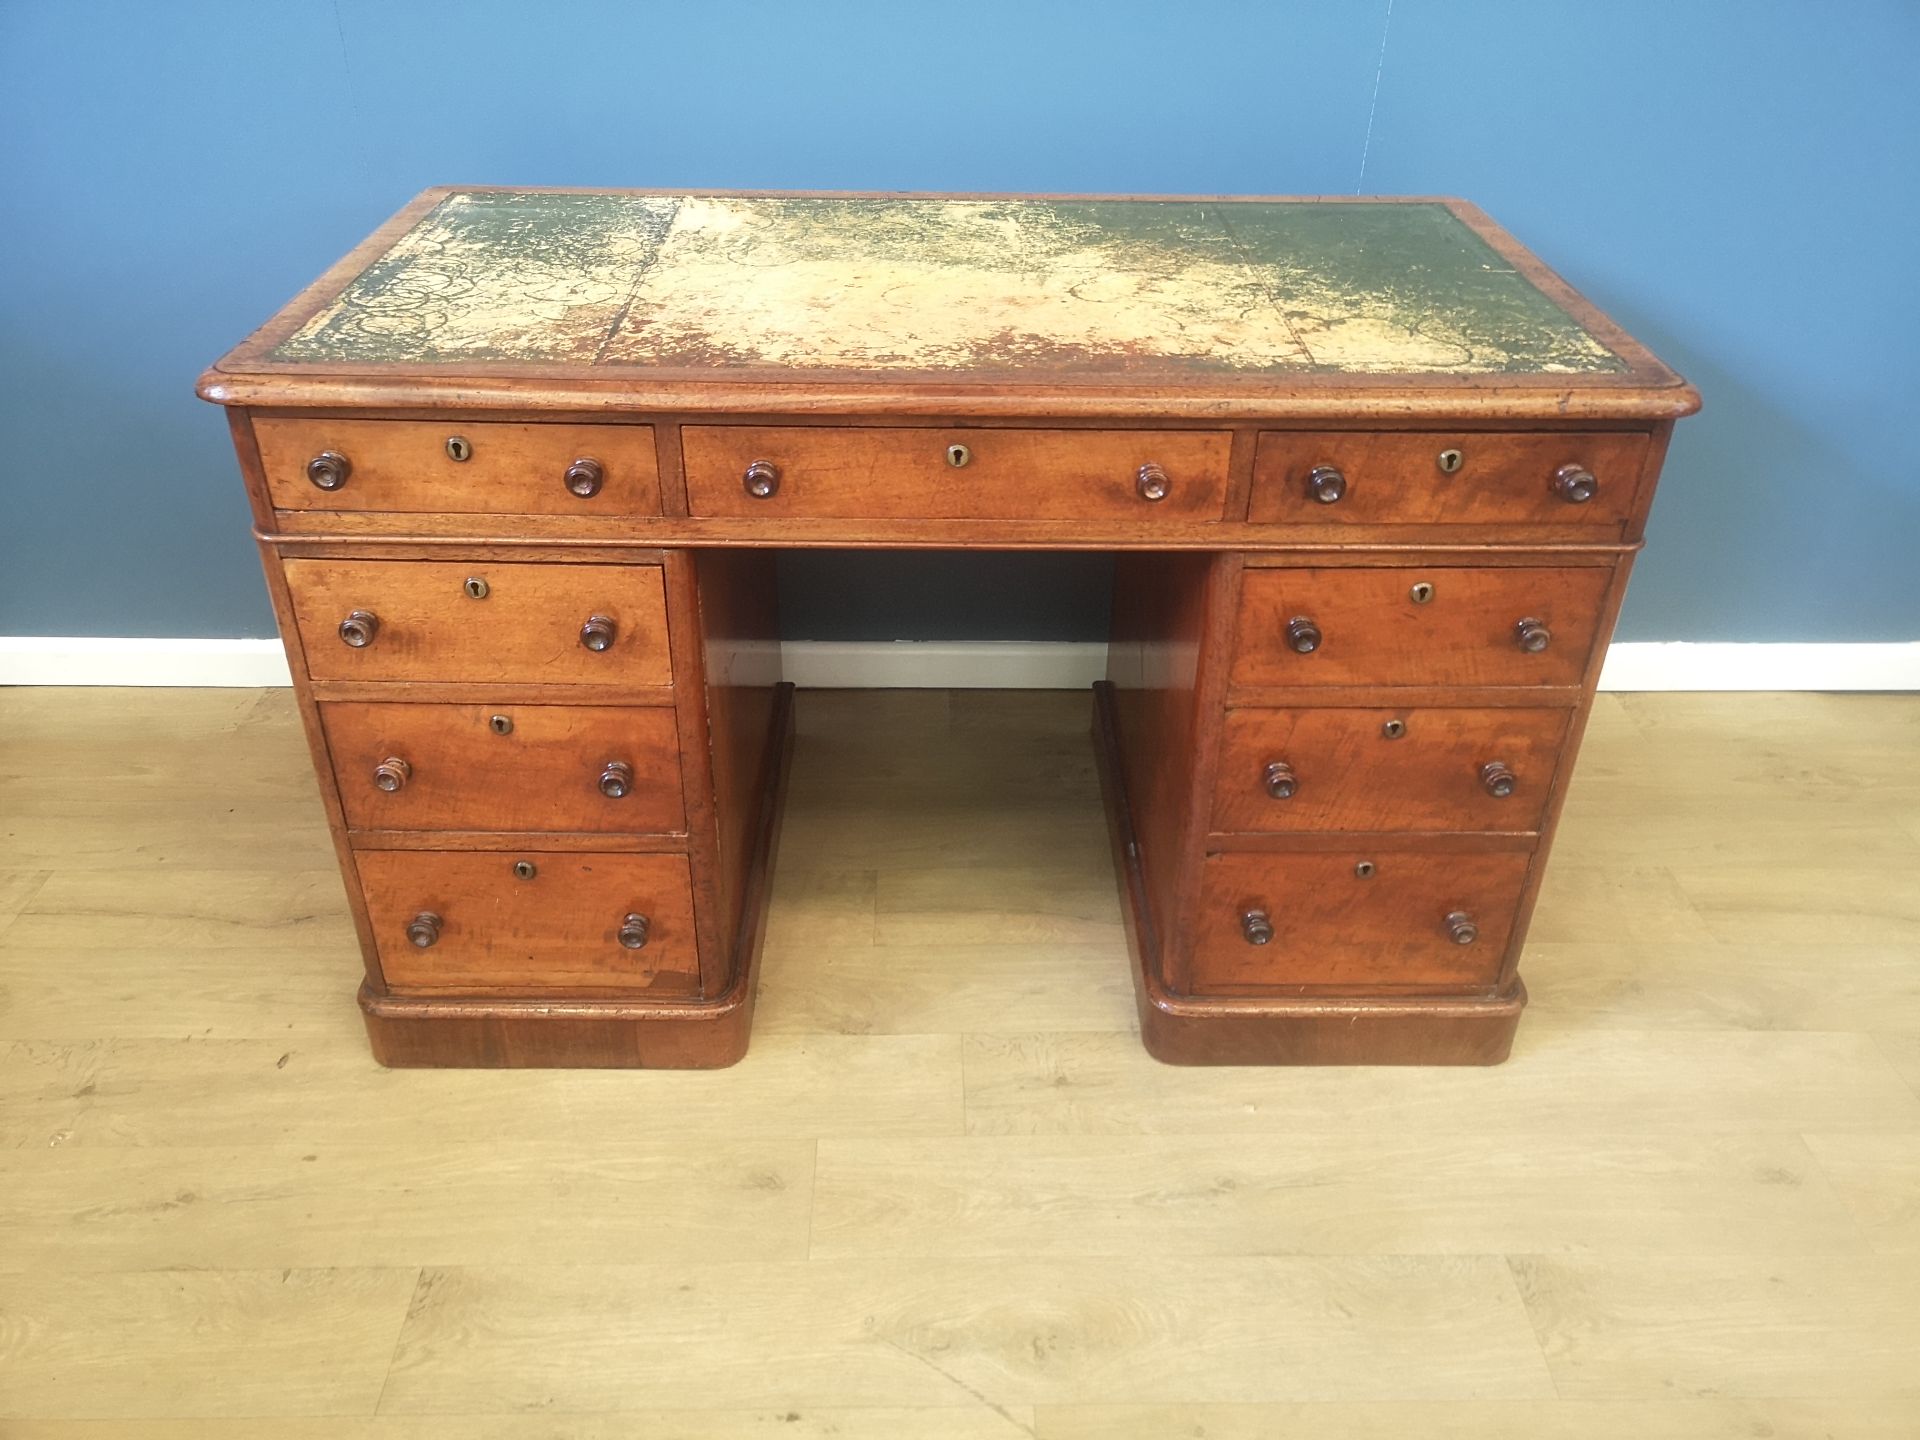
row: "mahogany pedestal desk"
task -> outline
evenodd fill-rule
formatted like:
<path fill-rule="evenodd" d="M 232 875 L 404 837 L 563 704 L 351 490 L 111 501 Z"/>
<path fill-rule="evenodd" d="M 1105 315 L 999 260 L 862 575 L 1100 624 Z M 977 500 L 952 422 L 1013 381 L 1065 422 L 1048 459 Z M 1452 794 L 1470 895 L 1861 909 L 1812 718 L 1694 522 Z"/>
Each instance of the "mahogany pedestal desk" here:
<path fill-rule="evenodd" d="M 1094 690 L 1094 726 L 1147 1048 L 1184 1063 L 1493 1063 L 1505 1058 L 1525 999 L 1517 959 L 1605 649 L 1674 421 L 1698 407 L 1696 394 L 1471 206 L 1460 201 L 776 195 L 442 189 L 426 192 L 205 375 L 199 391 L 227 412 L 366 964 L 360 997 L 376 1057 L 390 1065 L 718 1066 L 745 1053 L 788 754 L 792 691 L 781 683 L 773 557 L 784 547 L 1091 549 L 1116 553 L 1109 679 Z"/>

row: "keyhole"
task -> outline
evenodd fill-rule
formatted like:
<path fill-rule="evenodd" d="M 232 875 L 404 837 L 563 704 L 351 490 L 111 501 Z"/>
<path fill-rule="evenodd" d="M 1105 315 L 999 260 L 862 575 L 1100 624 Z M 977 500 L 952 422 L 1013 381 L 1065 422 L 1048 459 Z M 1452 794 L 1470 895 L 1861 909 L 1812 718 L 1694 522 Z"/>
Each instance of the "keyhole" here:
<path fill-rule="evenodd" d="M 486 598 L 491 591 L 487 581 L 481 577 L 470 577 L 464 583 L 464 592 L 470 598 L 477 600 Z"/>
<path fill-rule="evenodd" d="M 962 468 L 970 462 L 971 456 L 970 448 L 961 444 L 955 444 L 948 447 L 946 454 L 948 464 L 954 468 Z"/>
<path fill-rule="evenodd" d="M 1433 585 L 1428 582 L 1418 582 L 1411 587 L 1409 594 L 1413 603 L 1423 605 L 1428 603 L 1434 598 L 1435 590 Z"/>
<path fill-rule="evenodd" d="M 1438 466 L 1443 473 L 1451 474 L 1457 472 L 1462 466 L 1464 462 L 1463 452 L 1455 448 L 1449 448 L 1439 452 L 1437 459 Z"/>
<path fill-rule="evenodd" d="M 512 718 L 504 714 L 496 714 L 491 716 L 488 723 L 493 733 L 505 736 L 513 731 L 513 723 Z"/>
<path fill-rule="evenodd" d="M 531 880 L 537 875 L 536 867 L 532 862 L 524 860 L 515 861 L 512 868 L 515 877 L 522 880 Z"/>
<path fill-rule="evenodd" d="M 465 462 L 470 458 L 472 451 L 471 443 L 462 436 L 450 436 L 445 442 L 445 449 L 449 458 L 456 462 Z"/>
<path fill-rule="evenodd" d="M 1406 723 L 1401 719 L 1396 718 L 1387 720 L 1382 727 L 1382 733 L 1385 738 L 1396 739 L 1403 737 L 1406 732 Z"/>
<path fill-rule="evenodd" d="M 1363 879 L 1371 878 L 1375 874 L 1376 868 L 1375 863 L 1366 859 L 1355 863 L 1354 872 L 1357 877 Z"/>

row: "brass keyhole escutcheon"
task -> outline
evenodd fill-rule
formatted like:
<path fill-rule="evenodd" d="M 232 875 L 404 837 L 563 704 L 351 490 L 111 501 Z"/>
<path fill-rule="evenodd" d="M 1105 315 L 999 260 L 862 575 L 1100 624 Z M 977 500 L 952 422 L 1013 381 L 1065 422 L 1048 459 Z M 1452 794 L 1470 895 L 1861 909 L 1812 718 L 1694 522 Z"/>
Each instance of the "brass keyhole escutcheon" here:
<path fill-rule="evenodd" d="M 445 450 L 449 459 L 455 462 L 464 462 L 470 459 L 473 452 L 471 443 L 463 436 L 449 436 L 445 442 Z"/>
<path fill-rule="evenodd" d="M 1452 474 L 1460 470 L 1464 462 L 1464 456 L 1462 451 L 1456 448 L 1449 448 L 1441 450 L 1437 457 L 1437 463 L 1439 468 L 1443 473 Z"/>
<path fill-rule="evenodd" d="M 484 578 L 476 576 L 467 578 L 463 585 L 464 593 L 471 599 L 479 600 L 487 598 L 490 592 L 489 584 Z"/>
<path fill-rule="evenodd" d="M 1356 863 L 1354 870 L 1356 877 L 1363 879 L 1371 878 L 1376 872 L 1376 864 L 1369 860 L 1362 860 Z"/>
<path fill-rule="evenodd" d="M 517 860 L 512 867 L 512 871 L 516 878 L 524 881 L 533 879 L 537 874 L 537 868 L 534 863 L 526 860 Z"/>
<path fill-rule="evenodd" d="M 506 735 L 511 733 L 514 727 L 510 716 L 503 714 L 495 714 L 490 717 L 488 722 L 490 730 L 497 735 Z"/>
<path fill-rule="evenodd" d="M 1433 600 L 1435 593 L 1435 587 L 1429 582 L 1418 582 L 1411 586 L 1409 593 L 1412 602 L 1419 605 L 1425 605 Z"/>
<path fill-rule="evenodd" d="M 948 447 L 945 453 L 947 462 L 951 468 L 962 468 L 969 464 L 972 457 L 970 448 L 963 444 L 953 444 Z"/>
<path fill-rule="evenodd" d="M 1382 727 L 1382 733 L 1385 738 L 1392 739 L 1402 738 L 1406 733 L 1407 729 L 1406 722 L 1402 719 L 1395 718 L 1385 721 Z"/>

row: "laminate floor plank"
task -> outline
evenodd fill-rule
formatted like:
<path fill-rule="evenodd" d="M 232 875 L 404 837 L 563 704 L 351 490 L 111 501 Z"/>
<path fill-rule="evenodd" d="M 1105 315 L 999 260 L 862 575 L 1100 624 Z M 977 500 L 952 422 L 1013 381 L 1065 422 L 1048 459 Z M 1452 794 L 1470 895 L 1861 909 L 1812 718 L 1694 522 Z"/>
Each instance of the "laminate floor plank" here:
<path fill-rule="evenodd" d="M 953 1140 L 833 1139 L 820 1142 L 811 1253 L 816 1256 L 1124 1256 L 1145 1252 L 1200 1256 L 1531 1253 L 1678 1254 L 1861 1254 L 1869 1246 L 1839 1190 L 1796 1135 L 1606 1137 L 1541 1132 L 1519 1147 L 1505 1134 L 1380 1134 L 1365 1130 L 1318 1133 L 1305 1145 L 1226 1147 L 1213 1135 L 1003 1136 Z M 1884 1137 L 1836 1135 L 1830 1140 L 1870 1147 Z"/>
<path fill-rule="evenodd" d="M 1138 1256 L 1090 1261 L 846 1260 L 745 1264 L 715 1261 L 639 1267 L 438 1269 L 427 1271 L 399 1342 L 380 1412 L 396 1414 L 534 1409 L 596 1411 L 692 1405 L 716 1396 L 745 1407 L 977 1405 L 1005 1409 L 1102 1393 L 1117 1399 L 1516 1398 L 1550 1397 L 1552 1389 L 1505 1263 L 1493 1257 L 1318 1258 Z"/>

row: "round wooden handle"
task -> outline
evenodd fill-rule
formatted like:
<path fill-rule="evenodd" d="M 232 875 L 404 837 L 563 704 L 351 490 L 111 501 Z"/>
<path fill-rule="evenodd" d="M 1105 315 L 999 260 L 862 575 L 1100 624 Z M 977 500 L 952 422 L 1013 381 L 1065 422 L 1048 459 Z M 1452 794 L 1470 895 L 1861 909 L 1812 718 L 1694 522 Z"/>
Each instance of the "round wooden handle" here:
<path fill-rule="evenodd" d="M 1530 617 L 1519 620 L 1515 627 L 1516 643 L 1521 650 L 1529 654 L 1544 652 L 1551 644 L 1551 630 L 1541 621 Z"/>
<path fill-rule="evenodd" d="M 580 643 L 589 650 L 595 652 L 605 652 L 613 646 L 617 635 L 617 627 L 612 617 L 596 614 L 589 617 L 582 625 L 580 631 Z"/>
<path fill-rule="evenodd" d="M 329 450 L 320 453 L 309 460 L 306 467 L 307 478 L 317 488 L 324 491 L 336 491 L 344 487 L 351 473 L 351 463 L 343 453 Z"/>
<path fill-rule="evenodd" d="M 569 492 L 581 498 L 591 498 L 600 492 L 604 482 L 604 468 L 598 460 L 590 457 L 581 457 L 575 459 L 564 471 L 564 483 Z"/>
<path fill-rule="evenodd" d="M 771 461 L 755 460 L 746 468 L 743 478 L 744 486 L 748 494 L 756 498 L 764 499 L 772 496 L 779 490 L 780 478 L 778 469 Z"/>
<path fill-rule="evenodd" d="M 437 942 L 442 924 L 441 918 L 435 913 L 422 911 L 408 923 L 405 933 L 409 942 L 417 948 L 429 948 Z"/>
<path fill-rule="evenodd" d="M 1478 928 L 1467 911 L 1453 911 L 1448 914 L 1445 921 L 1448 935 L 1452 942 L 1458 945 L 1471 945 L 1478 939 Z"/>
<path fill-rule="evenodd" d="M 1251 909 L 1243 913 L 1241 920 L 1241 930 L 1246 943 L 1255 946 L 1264 946 L 1270 943 L 1274 937 L 1275 931 L 1268 913 L 1260 909 Z"/>
<path fill-rule="evenodd" d="M 1282 800 L 1292 798 L 1297 788 L 1297 776 L 1285 761 L 1273 761 L 1266 766 L 1264 776 L 1266 793 L 1273 799 Z"/>
<path fill-rule="evenodd" d="M 1504 799 L 1512 795 L 1517 783 L 1515 775 L 1504 762 L 1497 760 L 1485 762 L 1480 770 L 1480 780 L 1487 793 L 1496 798 Z"/>
<path fill-rule="evenodd" d="M 374 768 L 373 781 L 376 788 L 385 793 L 394 793 L 400 791 L 410 779 L 411 771 L 410 763 L 402 757 L 392 756 L 384 759 Z"/>
<path fill-rule="evenodd" d="M 624 916 L 617 934 L 619 944 L 624 948 L 631 950 L 639 950 L 648 943 L 650 928 L 650 922 L 646 915 L 636 912 L 630 912 Z"/>
<path fill-rule="evenodd" d="M 339 623 L 338 632 L 340 638 L 349 648 L 365 648 L 374 642 L 379 628 L 379 618 L 371 611 L 356 609 Z"/>
<path fill-rule="evenodd" d="M 633 768 L 624 761 L 610 761 L 605 764 L 599 778 L 598 787 L 601 794 L 609 799 L 621 799 L 628 795 L 632 787 L 634 776 Z"/>
<path fill-rule="evenodd" d="M 1597 495 L 1598 481 L 1591 471 L 1578 464 L 1566 464 L 1556 469 L 1552 482 L 1553 492 L 1566 503 L 1581 504 L 1589 502 Z"/>
<path fill-rule="evenodd" d="M 1137 475 L 1137 491 L 1141 498 L 1150 502 L 1157 502 L 1165 499 L 1170 492 L 1170 479 L 1160 464 L 1150 462 L 1140 466 Z"/>
<path fill-rule="evenodd" d="M 1287 643 L 1294 652 L 1307 655 L 1317 650 L 1323 641 L 1320 629 L 1309 617 L 1297 616 L 1290 619 L 1286 628 Z"/>
<path fill-rule="evenodd" d="M 1312 468 L 1307 478 L 1307 493 L 1315 501 L 1324 504 L 1336 503 L 1343 498 L 1347 490 L 1347 479 L 1338 468 L 1327 465 L 1319 465 Z"/>

